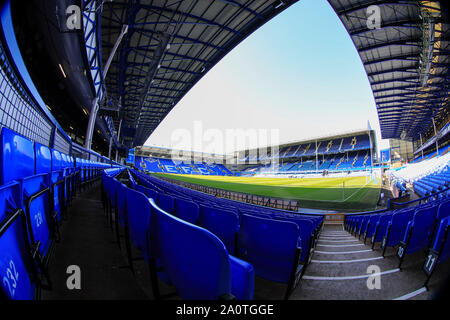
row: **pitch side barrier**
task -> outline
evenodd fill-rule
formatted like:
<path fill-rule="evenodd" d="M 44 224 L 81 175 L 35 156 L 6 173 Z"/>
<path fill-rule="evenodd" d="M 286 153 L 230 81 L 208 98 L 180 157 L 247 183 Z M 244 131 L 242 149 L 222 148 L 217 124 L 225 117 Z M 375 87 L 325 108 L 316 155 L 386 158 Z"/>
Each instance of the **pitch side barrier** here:
<path fill-rule="evenodd" d="M 158 176 L 159 179 L 191 189 L 218 197 L 225 198 L 232 200 L 248 203 L 265 207 L 270 207 L 275 209 L 292 211 L 294 212 L 298 212 L 299 206 L 298 200 L 294 200 L 278 198 L 274 197 L 268 197 L 238 192 L 221 189 L 194 184 L 165 177 Z"/>

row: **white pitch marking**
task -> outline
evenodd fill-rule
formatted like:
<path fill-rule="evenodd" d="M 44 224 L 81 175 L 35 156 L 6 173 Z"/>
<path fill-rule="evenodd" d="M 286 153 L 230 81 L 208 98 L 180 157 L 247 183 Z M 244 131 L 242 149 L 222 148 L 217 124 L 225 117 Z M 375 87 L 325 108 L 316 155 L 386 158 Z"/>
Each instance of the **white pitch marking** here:
<path fill-rule="evenodd" d="M 317 244 L 318 246 L 329 247 L 345 247 L 360 246 L 364 246 L 364 244 L 360 243 L 356 244 L 352 244 L 340 245 L 329 245 Z"/>
<path fill-rule="evenodd" d="M 363 275 L 354 276 L 334 277 L 314 276 L 309 276 L 305 275 L 304 274 L 303 279 L 312 280 L 347 280 L 362 279 L 375 276 L 380 276 L 382 275 L 394 273 L 400 271 L 400 270 L 401 269 L 398 268 L 394 269 L 378 273 L 371 273 Z"/>
<path fill-rule="evenodd" d="M 311 260 L 311 262 L 318 263 L 334 264 L 347 263 L 363 262 L 377 260 L 383 259 L 383 257 L 381 255 L 380 257 L 376 257 L 363 259 L 345 260 Z"/>
<path fill-rule="evenodd" d="M 422 293 L 427 291 L 428 290 L 424 287 L 421 288 L 417 290 L 407 294 L 394 299 L 392 300 L 406 300 L 416 296 Z"/>
<path fill-rule="evenodd" d="M 326 254 L 347 254 L 360 253 L 367 252 L 371 252 L 373 251 L 369 249 L 367 250 L 350 251 L 342 252 L 336 252 L 332 251 L 334 252 L 324 251 L 316 251 L 318 250 L 314 251 L 317 253 Z"/>

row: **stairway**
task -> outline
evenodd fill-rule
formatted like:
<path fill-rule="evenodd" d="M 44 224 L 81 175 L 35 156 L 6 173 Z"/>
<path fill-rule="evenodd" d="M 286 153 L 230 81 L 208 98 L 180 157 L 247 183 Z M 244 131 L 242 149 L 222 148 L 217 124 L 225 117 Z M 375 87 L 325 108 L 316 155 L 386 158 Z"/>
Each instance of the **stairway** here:
<path fill-rule="evenodd" d="M 425 277 L 421 269 L 424 253 L 408 258 L 408 265 L 403 265 L 402 270 L 398 269 L 398 260 L 392 248 L 384 259 L 377 245 L 373 251 L 370 245 L 366 245 L 360 240 L 344 230 L 342 225 L 331 225 L 326 224 L 317 241 L 311 260 L 299 285 L 289 299 L 296 300 L 300 299 L 315 300 L 352 300 L 417 299 L 421 300 L 431 298 L 432 288 L 428 292 L 423 286 Z M 379 288 L 369 289 L 368 283 L 376 285 L 374 273 L 379 273 Z"/>

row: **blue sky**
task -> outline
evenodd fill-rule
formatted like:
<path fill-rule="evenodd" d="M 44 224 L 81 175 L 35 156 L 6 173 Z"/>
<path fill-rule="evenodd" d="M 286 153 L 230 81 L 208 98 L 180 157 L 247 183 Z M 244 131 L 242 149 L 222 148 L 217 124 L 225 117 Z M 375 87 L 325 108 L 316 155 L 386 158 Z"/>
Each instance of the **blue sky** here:
<path fill-rule="evenodd" d="M 236 145 L 228 146 L 216 141 L 213 147 L 205 141 L 194 143 L 195 131 L 201 122 L 202 129 L 222 132 L 239 129 L 278 130 L 279 143 L 289 142 L 353 130 L 367 128 L 367 120 L 377 132 L 379 150 L 388 147 L 388 141 L 381 141 L 377 113 L 369 82 L 358 54 L 348 34 L 339 19 L 326 0 L 301 0 L 257 30 L 232 51 L 201 79 L 197 84 L 175 107 L 144 144 L 202 151 L 230 152 L 240 148 Z M 255 142 L 248 142 L 245 146 L 254 147 L 267 145 L 267 141 L 260 139 Z M 190 134 L 192 139 L 180 139 L 180 135 L 184 137 Z"/>

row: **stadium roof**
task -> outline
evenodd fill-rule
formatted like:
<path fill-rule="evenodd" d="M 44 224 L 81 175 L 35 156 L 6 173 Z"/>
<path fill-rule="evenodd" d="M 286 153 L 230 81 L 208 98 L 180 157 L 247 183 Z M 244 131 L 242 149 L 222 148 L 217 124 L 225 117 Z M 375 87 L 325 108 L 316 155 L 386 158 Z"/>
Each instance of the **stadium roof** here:
<path fill-rule="evenodd" d="M 259 27 L 298 0 L 277 0 L 163 0 L 104 1 L 101 25 L 103 61 L 106 61 L 124 25 L 128 25 L 128 30 L 114 59 L 106 80 L 108 99 L 116 102 L 121 110 L 124 141 L 129 147 L 142 145 L 163 119 L 199 79 L 233 48 Z M 438 120 L 447 115 L 449 49 L 449 24 L 445 23 L 437 3 L 432 1 L 380 1 L 328 0 L 345 26 L 358 50 L 372 86 L 380 120 L 383 138 L 415 139 L 418 134 L 429 127 L 432 115 Z M 367 7 L 376 4 L 381 10 L 381 28 L 371 29 L 367 22 Z"/>
<path fill-rule="evenodd" d="M 358 51 L 371 84 L 379 116 L 382 138 L 397 138 L 415 140 L 421 133 L 432 125 L 432 116 L 438 123 L 447 118 L 448 109 L 450 53 L 449 49 L 450 31 L 447 13 L 441 11 L 439 1 L 379 1 L 329 0 L 351 37 Z M 374 14 L 369 5 L 378 5 L 381 20 L 380 27 L 375 27 L 367 18 Z"/>
<path fill-rule="evenodd" d="M 296 1 L 251 0 L 247 1 L 237 0 L 212 0 L 192 1 L 166 0 L 162 1 L 138 0 L 104 2 L 102 18 L 102 41 L 103 61 L 107 60 L 123 25 L 128 25 L 128 31 L 113 61 L 106 80 L 106 86 L 109 97 L 118 102 L 121 108 L 124 119 L 123 134 L 128 137 L 128 145 L 142 145 L 162 120 L 195 83 L 224 56 L 252 32 Z"/>

